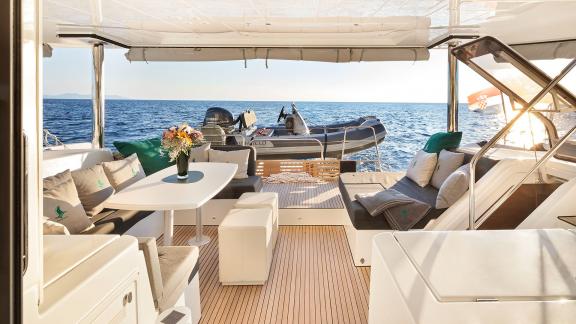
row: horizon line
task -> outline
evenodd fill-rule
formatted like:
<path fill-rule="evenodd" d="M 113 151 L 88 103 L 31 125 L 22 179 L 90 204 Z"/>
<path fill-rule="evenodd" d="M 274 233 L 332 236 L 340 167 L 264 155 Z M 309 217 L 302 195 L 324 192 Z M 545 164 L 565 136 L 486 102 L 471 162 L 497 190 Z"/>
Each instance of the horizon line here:
<path fill-rule="evenodd" d="M 365 101 L 343 101 L 319 99 L 320 100 L 311 100 L 307 99 L 303 100 L 296 100 L 266 99 L 154 99 L 146 98 L 148 99 L 126 98 L 105 98 L 106 101 L 110 100 L 111 101 L 208 101 L 243 102 L 315 102 L 338 103 L 387 103 L 410 104 L 447 104 L 447 102 L 421 101 Z M 44 96 L 42 100 L 93 100 L 90 98 L 50 98 L 50 96 L 58 96 L 56 95 L 48 95 L 48 97 Z M 117 96 L 116 94 L 111 96 Z M 462 102 L 459 102 L 460 105 Z"/>

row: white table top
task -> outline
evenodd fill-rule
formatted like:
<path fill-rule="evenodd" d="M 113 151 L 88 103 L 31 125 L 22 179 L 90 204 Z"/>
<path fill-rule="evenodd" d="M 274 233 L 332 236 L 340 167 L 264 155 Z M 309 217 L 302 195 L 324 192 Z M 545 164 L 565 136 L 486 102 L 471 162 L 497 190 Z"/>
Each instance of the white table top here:
<path fill-rule="evenodd" d="M 187 183 L 183 183 L 167 180 L 168 177 L 174 178 L 177 172 L 176 165 L 153 174 L 116 193 L 105 202 L 104 206 L 108 208 L 126 210 L 182 210 L 198 208 L 216 195 L 231 181 L 237 169 L 237 164 L 207 162 L 190 163 L 189 172 L 193 173 Z"/>
<path fill-rule="evenodd" d="M 572 299 L 576 296 L 576 256 L 572 248 L 576 245 L 576 232 L 567 230 L 550 230 L 454 231 L 447 232 L 431 231 L 395 232 L 393 235 L 397 243 L 439 301 L 474 301 L 478 298 L 496 298 L 500 300 L 543 300 L 560 297 Z M 390 240 L 386 240 L 386 236 L 376 236 L 375 247 L 379 252 L 374 255 L 391 256 L 387 251 L 390 245 Z"/>

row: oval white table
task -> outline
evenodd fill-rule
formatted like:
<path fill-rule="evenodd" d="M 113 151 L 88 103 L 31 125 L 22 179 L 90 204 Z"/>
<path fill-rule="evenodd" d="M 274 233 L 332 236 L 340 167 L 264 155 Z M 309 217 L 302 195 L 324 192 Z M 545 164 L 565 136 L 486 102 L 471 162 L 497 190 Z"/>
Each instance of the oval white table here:
<path fill-rule="evenodd" d="M 201 207 L 220 192 L 233 178 L 237 169 L 237 164 L 196 162 L 189 165 L 189 178 L 181 181 L 176 178 L 177 169 L 175 165 L 153 174 L 139 181 L 116 193 L 105 202 L 104 206 L 108 208 L 124 210 L 164 211 L 164 245 L 171 245 L 173 237 L 174 211 L 181 210 L 196 209 L 196 236 L 189 241 L 190 245 L 200 246 L 210 242 L 210 237 L 202 235 L 202 216 Z"/>

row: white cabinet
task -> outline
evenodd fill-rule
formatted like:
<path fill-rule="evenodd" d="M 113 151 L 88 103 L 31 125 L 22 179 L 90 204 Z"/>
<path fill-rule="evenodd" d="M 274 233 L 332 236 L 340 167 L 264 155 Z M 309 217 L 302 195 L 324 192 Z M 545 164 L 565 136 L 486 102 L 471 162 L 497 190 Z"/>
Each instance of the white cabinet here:
<path fill-rule="evenodd" d="M 116 324 L 133 323 L 137 323 L 138 313 L 136 300 L 137 292 L 137 283 L 134 277 L 130 279 L 127 283 L 100 302 L 96 309 L 80 322 L 84 324 L 93 323 L 112 323 Z"/>
<path fill-rule="evenodd" d="M 144 257 L 134 237 L 110 235 L 74 235 L 70 236 L 45 236 L 44 241 L 44 276 L 43 293 L 44 297 L 36 311 L 26 311 L 25 316 L 25 323 L 155 323 L 158 314 L 153 302 Z"/>

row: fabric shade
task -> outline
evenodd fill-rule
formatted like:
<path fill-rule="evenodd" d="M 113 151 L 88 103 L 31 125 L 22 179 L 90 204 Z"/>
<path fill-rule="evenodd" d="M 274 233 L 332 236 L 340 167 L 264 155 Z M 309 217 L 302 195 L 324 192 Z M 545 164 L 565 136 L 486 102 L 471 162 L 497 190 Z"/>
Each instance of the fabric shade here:
<path fill-rule="evenodd" d="M 263 59 L 276 60 L 296 60 L 341 63 L 368 61 L 420 61 L 429 59 L 429 52 L 427 48 L 417 47 L 410 48 L 398 47 L 388 48 L 132 48 L 126 54 L 126 58 L 130 61 L 145 61 L 149 62 L 158 61 L 218 61 Z"/>

